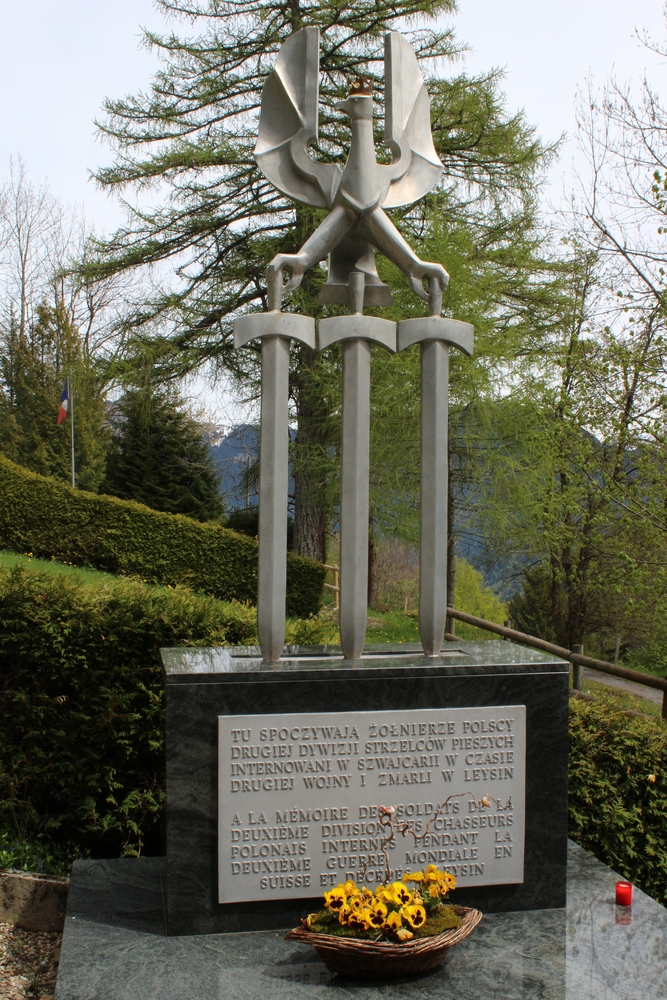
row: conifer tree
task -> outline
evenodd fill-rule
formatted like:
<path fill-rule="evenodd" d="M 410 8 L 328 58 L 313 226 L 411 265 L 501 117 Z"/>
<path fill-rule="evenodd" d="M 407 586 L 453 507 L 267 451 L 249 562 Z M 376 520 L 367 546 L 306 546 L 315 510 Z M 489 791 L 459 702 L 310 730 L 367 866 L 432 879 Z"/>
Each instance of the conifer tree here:
<path fill-rule="evenodd" d="M 114 428 L 103 491 L 128 500 L 134 500 L 156 510 L 186 515 L 201 521 L 215 520 L 224 513 L 219 487 L 219 476 L 200 427 L 184 410 L 181 402 L 173 390 L 150 386 L 129 388 L 116 406 L 112 422 Z"/>
<path fill-rule="evenodd" d="M 61 303 L 53 307 L 45 305 L 38 307 L 32 323 L 24 322 L 22 333 L 20 321 L 11 315 L 5 328 L 0 331 L 0 451 L 10 459 L 34 471 L 69 483 L 71 479 L 71 409 L 67 420 L 58 426 L 59 400 L 67 378 L 74 395 L 76 484 L 81 488 L 96 492 L 104 473 L 108 435 L 104 428 L 105 404 L 94 370 L 83 349 L 83 339 Z"/>
<path fill-rule="evenodd" d="M 157 316 L 169 321 L 171 331 L 150 344 L 158 375 L 172 377 L 208 362 L 233 374 L 246 389 L 258 378 L 254 351 L 233 352 L 230 323 L 236 312 L 266 308 L 264 268 L 277 251 L 297 251 L 322 218 L 318 212 L 296 207 L 275 191 L 260 173 L 252 157 L 262 86 L 283 40 L 306 25 L 318 25 L 321 31 L 320 135 L 316 157 L 343 163 L 349 143 L 348 123 L 332 106 L 345 95 L 348 81 L 361 72 L 371 79 L 381 112 L 383 88 L 383 34 L 388 30 L 402 30 L 415 46 L 429 83 L 434 141 L 446 171 L 440 194 L 397 216 L 402 229 L 417 248 L 440 211 L 439 196 L 473 220 L 481 253 L 485 248 L 484 204 L 523 220 L 529 229 L 536 176 L 548 153 L 520 115 L 506 116 L 495 73 L 470 78 L 463 73 L 446 79 L 458 50 L 451 28 L 440 28 L 442 18 L 455 13 L 455 0 L 362 0 L 350 5 L 328 0 L 291 0 L 287 5 L 263 0 L 157 0 L 164 13 L 193 27 L 186 35 L 147 33 L 146 40 L 164 59 L 149 92 L 106 104 L 106 118 L 98 126 L 119 154 L 114 164 L 97 172 L 99 184 L 111 191 L 144 190 L 157 182 L 168 194 L 155 208 L 131 212 L 128 224 L 95 248 L 82 267 L 88 281 L 155 263 L 172 263 L 178 279 L 134 317 L 135 345 L 143 346 L 142 325 Z M 338 350 L 318 354 L 296 344 L 292 353 L 292 394 L 298 430 L 294 444 L 295 520 L 295 551 L 323 560 L 331 501 L 332 457 L 338 423 Z M 321 315 L 315 300 L 325 272 L 315 267 L 285 307 Z M 382 150 L 381 120 L 377 119 L 377 149 Z M 495 248 L 489 244 L 488 257 L 492 262 Z"/>

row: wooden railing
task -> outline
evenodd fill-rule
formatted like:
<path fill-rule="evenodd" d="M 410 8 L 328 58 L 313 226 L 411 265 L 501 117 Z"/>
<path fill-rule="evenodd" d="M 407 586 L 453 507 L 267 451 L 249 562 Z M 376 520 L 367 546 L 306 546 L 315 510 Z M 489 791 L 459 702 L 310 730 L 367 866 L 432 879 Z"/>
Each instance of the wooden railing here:
<path fill-rule="evenodd" d="M 662 718 L 667 721 L 667 679 L 656 677 L 609 662 L 584 655 L 579 649 L 571 650 L 527 634 L 448 607 L 447 617 L 497 634 L 508 640 L 541 650 L 571 662 L 575 668 L 574 675 L 575 687 L 583 690 L 582 668 L 586 667 L 662 691 Z M 324 564 L 324 568 L 333 573 L 334 584 L 325 583 L 324 588 L 334 593 L 335 605 L 338 609 L 340 592 L 339 580 L 340 566 Z M 446 633 L 445 638 L 449 640 L 461 640 L 456 634 Z"/>
<path fill-rule="evenodd" d="M 324 564 L 325 570 L 333 572 L 334 585 L 326 583 L 323 584 L 324 589 L 328 590 L 334 593 L 334 604 L 337 609 L 339 606 L 340 591 L 339 580 L 340 566 L 334 565 Z"/>
<path fill-rule="evenodd" d="M 448 607 L 446 616 L 497 634 L 506 639 L 535 648 L 570 661 L 574 665 L 591 668 L 610 675 L 617 676 L 635 683 L 662 691 L 662 718 L 667 720 L 667 679 L 656 677 L 605 661 L 593 658 L 510 628 L 465 613 Z M 461 640 L 455 634 L 447 633 L 446 638 L 452 640 Z"/>

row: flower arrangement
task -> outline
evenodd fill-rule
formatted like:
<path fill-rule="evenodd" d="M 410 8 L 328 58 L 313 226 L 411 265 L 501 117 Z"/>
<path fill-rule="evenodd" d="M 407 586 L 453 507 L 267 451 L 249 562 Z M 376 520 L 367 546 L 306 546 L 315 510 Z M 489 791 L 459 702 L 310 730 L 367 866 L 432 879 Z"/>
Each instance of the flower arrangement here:
<path fill-rule="evenodd" d="M 460 926 L 461 920 L 456 908 L 443 902 L 456 884 L 455 877 L 431 864 L 424 871 L 406 872 L 400 881 L 394 881 L 371 890 L 350 880 L 324 893 L 325 904 L 323 909 L 304 918 L 302 925 L 312 932 L 330 934 L 335 936 L 380 941 L 405 942 L 415 938 L 431 937 Z"/>

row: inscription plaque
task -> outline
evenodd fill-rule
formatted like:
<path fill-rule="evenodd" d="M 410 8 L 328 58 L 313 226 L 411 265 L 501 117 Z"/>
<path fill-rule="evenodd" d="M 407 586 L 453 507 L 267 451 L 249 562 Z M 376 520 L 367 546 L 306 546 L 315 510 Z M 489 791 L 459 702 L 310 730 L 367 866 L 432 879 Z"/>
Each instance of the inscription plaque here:
<path fill-rule="evenodd" d="M 461 887 L 523 883 L 525 783 L 525 706 L 513 706 L 365 712 L 219 716 L 219 903 L 314 896 L 348 878 L 371 885 L 386 881 L 387 863 L 394 879 L 432 863 L 453 873 Z"/>

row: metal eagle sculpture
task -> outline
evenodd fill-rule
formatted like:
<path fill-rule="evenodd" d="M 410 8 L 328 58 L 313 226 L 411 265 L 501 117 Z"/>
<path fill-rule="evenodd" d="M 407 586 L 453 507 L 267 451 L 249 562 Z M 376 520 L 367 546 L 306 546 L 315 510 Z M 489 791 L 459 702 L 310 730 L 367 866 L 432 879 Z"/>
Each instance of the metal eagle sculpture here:
<path fill-rule="evenodd" d="M 377 276 L 373 250 L 374 246 L 407 275 L 416 294 L 428 300 L 422 281 L 433 278 L 444 291 L 449 277 L 440 264 L 421 261 L 387 216 L 385 210 L 413 204 L 436 185 L 444 170 L 432 142 L 429 96 L 413 49 L 401 33 L 389 32 L 385 37 L 385 142 L 394 156 L 390 164 L 377 163 L 373 133 L 373 100 L 370 86 L 363 78 L 353 81 L 347 100 L 336 103 L 335 108 L 350 115 L 352 135 L 348 158 L 343 171 L 338 165 L 318 162 L 308 155 L 308 149 L 318 138 L 319 74 L 319 27 L 308 27 L 292 35 L 283 45 L 263 90 L 258 137 L 254 155 L 261 170 L 274 187 L 292 200 L 311 207 L 329 209 L 329 214 L 297 254 L 277 254 L 266 271 L 270 292 L 278 298 L 299 286 L 306 270 L 329 256 L 329 276 L 320 296 L 320 303 L 348 303 L 348 274 L 360 270 L 366 277 L 364 304 L 370 306 L 391 305 L 391 291 Z M 283 272 L 289 271 L 289 279 L 284 283 Z"/>
<path fill-rule="evenodd" d="M 277 254 L 267 268 L 268 310 L 239 316 L 234 321 L 234 343 L 238 349 L 253 340 L 262 341 L 258 590 L 258 634 L 264 662 L 275 663 L 284 652 L 286 592 L 290 344 L 296 340 L 318 350 L 340 341 L 342 362 L 339 627 L 343 656 L 352 662 L 362 656 L 367 624 L 370 410 L 370 378 L 373 343 L 394 353 L 419 343 L 421 354 L 420 539 L 419 629 L 424 656 L 438 656 L 443 644 L 447 594 L 447 428 L 449 345 L 470 355 L 473 348 L 473 326 L 440 315 L 448 276 L 441 264 L 421 261 L 393 224 L 384 210 L 410 205 L 432 189 L 444 172 L 431 136 L 429 96 L 413 49 L 397 31 L 385 35 L 385 141 L 393 156 L 391 163 L 377 163 L 374 143 L 372 87 L 362 77 L 352 82 L 347 100 L 334 105 L 351 119 L 351 142 L 345 168 L 311 159 L 308 150 L 318 137 L 319 77 L 319 28 L 309 26 L 286 40 L 264 87 L 255 156 L 261 170 L 273 186 L 293 201 L 329 212 L 297 254 Z M 407 275 L 415 293 L 428 301 L 428 316 L 395 321 L 364 314 L 364 306 L 386 306 L 392 303 L 391 289 L 378 278 L 373 250 L 378 249 Z M 283 295 L 299 286 L 306 270 L 329 256 L 328 278 L 320 291 L 319 303 L 348 305 L 349 313 L 318 319 L 282 310 Z"/>

